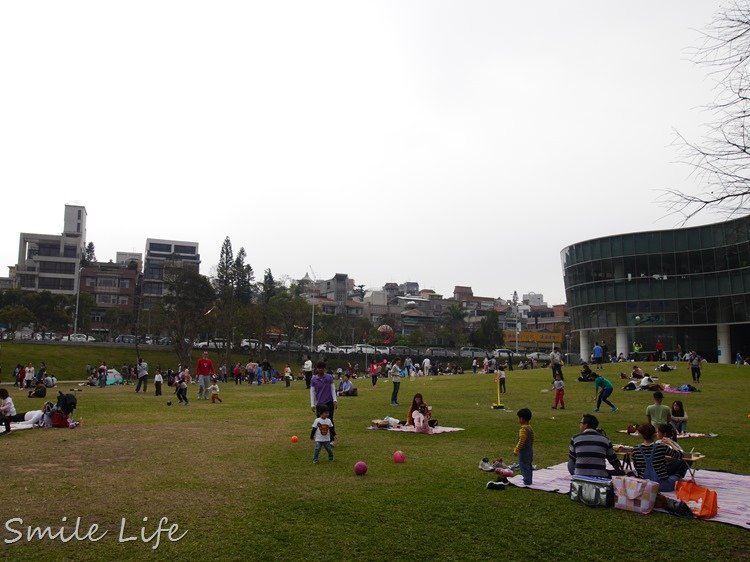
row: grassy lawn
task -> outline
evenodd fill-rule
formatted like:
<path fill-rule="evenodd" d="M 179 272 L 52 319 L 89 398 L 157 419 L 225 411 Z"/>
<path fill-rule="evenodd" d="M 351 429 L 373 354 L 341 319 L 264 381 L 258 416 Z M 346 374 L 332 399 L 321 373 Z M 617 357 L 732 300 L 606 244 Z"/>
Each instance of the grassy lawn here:
<path fill-rule="evenodd" d="M 130 560 L 171 558 L 373 560 L 413 559 L 506 560 L 611 560 L 614 556 L 652 559 L 666 552 L 674 560 L 750 558 L 750 532 L 718 523 L 682 519 L 658 513 L 645 517 L 613 509 L 595 510 L 573 503 L 564 495 L 512 488 L 502 491 L 486 491 L 487 475 L 476 468 L 482 456 L 511 458 L 517 430 L 516 409 L 527 406 L 535 413 L 531 423 L 536 432 L 535 465 L 546 466 L 565 461 L 569 437 L 577 431 L 580 414 L 592 408 L 593 383 L 576 383 L 577 369 L 566 368 L 567 410 L 552 412 L 548 370 L 516 371 L 508 373 L 508 395 L 502 398 L 512 413 L 489 409 L 495 397 L 493 376 L 468 374 L 407 380 L 401 385 L 400 408 L 389 407 L 391 384 L 383 380 L 372 390 L 369 379 L 358 379 L 359 397 L 341 398 L 335 419 L 340 438 L 334 463 L 311 464 L 310 428 L 313 417 L 304 383 L 251 386 L 222 385 L 223 404 L 196 401 L 197 386 L 189 388 L 190 407 L 166 406 L 173 393 L 167 386 L 163 397 L 133 393 L 133 386 L 102 389 L 86 388 L 77 394 L 82 425 L 76 430 L 55 429 L 23 431 L 0 439 L 4 473 L 0 540 L 16 538 L 3 525 L 14 516 L 25 521 L 13 527 L 61 525 L 61 518 L 82 518 L 82 529 L 96 522 L 109 533 L 100 541 L 20 541 L 0 550 L 0 557 L 11 559 Z M 719 432 L 720 438 L 685 441 L 707 455 L 702 467 L 750 474 L 749 412 L 750 368 L 710 365 L 704 370 L 702 392 L 684 397 L 692 431 Z M 442 425 L 465 427 L 463 432 L 430 436 L 365 430 L 372 419 L 391 414 L 403 418 L 413 393 L 422 392 Z M 633 444 L 638 441 L 615 431 L 644 419 L 651 393 L 615 391 L 612 399 L 621 412 L 600 414 L 600 421 L 613 440 Z M 118 543 L 121 520 L 126 518 L 125 537 L 138 535 L 143 524 L 149 536 L 162 516 L 179 525 L 183 539 L 173 543 L 163 538 L 157 550 L 140 540 Z M 685 366 L 661 377 L 672 384 L 690 381 L 689 369 Z M 10 388 L 20 412 L 40 405 Z M 362 458 L 370 468 L 365 477 L 355 477 L 351 466 Z M 618 365 L 607 365 L 605 373 L 619 388 Z M 407 462 L 397 466 L 390 457 L 396 449 L 406 452 Z M 12 359 L 3 354 L 3 380 Z M 299 435 L 299 444 L 290 443 L 291 435 Z"/>

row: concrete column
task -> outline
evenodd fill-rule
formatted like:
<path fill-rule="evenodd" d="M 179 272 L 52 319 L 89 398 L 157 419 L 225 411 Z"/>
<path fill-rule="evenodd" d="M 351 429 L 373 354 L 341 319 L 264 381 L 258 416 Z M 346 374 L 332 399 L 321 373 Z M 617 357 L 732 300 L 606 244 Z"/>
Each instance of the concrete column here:
<path fill-rule="evenodd" d="M 618 327 L 616 330 L 616 348 L 618 357 L 621 352 L 627 360 L 629 353 L 629 345 L 626 328 Z"/>
<path fill-rule="evenodd" d="M 579 333 L 579 337 L 580 347 L 579 352 L 580 356 L 583 361 L 588 362 L 591 352 L 591 347 L 589 343 L 589 335 L 588 331 L 582 330 Z"/>
<path fill-rule="evenodd" d="M 718 363 L 723 364 L 731 364 L 732 362 L 730 343 L 730 328 L 729 324 L 717 324 L 717 339 Z"/>

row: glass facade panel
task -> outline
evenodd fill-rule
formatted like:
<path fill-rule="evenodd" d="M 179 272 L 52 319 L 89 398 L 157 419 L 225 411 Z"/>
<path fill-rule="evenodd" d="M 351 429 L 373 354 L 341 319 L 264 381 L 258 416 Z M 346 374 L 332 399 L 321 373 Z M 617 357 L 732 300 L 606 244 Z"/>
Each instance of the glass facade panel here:
<path fill-rule="evenodd" d="M 622 236 L 623 250 L 623 254 L 627 256 L 627 255 L 631 255 L 635 253 L 635 247 L 633 237 L 633 235 L 628 234 Z"/>
<path fill-rule="evenodd" d="M 611 238 L 612 256 L 623 256 L 623 242 L 621 236 L 615 236 Z"/>
<path fill-rule="evenodd" d="M 649 250 L 648 235 L 646 234 L 637 234 L 634 236 L 635 242 L 635 254 L 647 254 Z"/>
<path fill-rule="evenodd" d="M 668 252 L 675 252 L 675 231 L 663 231 L 661 234 L 661 241 L 662 247 L 661 251 Z"/>
<path fill-rule="evenodd" d="M 692 228 L 687 231 L 688 235 L 687 237 L 688 241 L 688 248 L 699 249 L 701 248 L 701 242 L 700 233 L 702 229 L 698 228 Z"/>

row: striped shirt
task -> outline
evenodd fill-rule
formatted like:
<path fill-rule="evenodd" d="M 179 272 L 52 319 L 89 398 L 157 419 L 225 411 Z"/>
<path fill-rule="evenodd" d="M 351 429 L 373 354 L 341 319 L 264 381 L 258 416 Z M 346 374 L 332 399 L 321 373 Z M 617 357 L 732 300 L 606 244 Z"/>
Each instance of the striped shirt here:
<path fill-rule="evenodd" d="M 632 453 L 632 457 L 638 477 L 642 478 L 646 478 L 646 457 L 650 457 L 653 448 L 653 455 L 652 459 L 653 467 L 659 480 L 663 480 L 669 477 L 667 466 L 667 457 L 677 460 L 682 460 L 682 452 L 673 449 L 662 443 L 655 443 L 651 445 L 642 444 L 634 448 Z"/>
<path fill-rule="evenodd" d="M 621 464 L 614 451 L 611 441 L 605 436 L 593 429 L 587 429 L 583 432 L 575 435 L 571 439 L 569 447 L 569 462 L 574 468 L 573 475 L 609 478 L 609 474 L 606 469 L 606 460 L 608 460 L 614 469 L 621 470 Z"/>

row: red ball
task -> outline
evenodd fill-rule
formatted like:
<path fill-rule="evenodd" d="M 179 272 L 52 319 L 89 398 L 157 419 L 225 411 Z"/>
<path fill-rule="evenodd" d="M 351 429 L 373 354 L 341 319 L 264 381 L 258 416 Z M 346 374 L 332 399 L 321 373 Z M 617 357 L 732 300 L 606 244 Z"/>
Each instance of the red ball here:
<path fill-rule="evenodd" d="M 398 450 L 394 452 L 393 457 L 394 462 L 399 464 L 405 462 L 406 458 L 405 454 L 402 451 Z"/>
<path fill-rule="evenodd" d="M 297 443 L 299 440 L 297 436 L 296 435 L 291 437 L 291 442 L 293 443 Z"/>
<path fill-rule="evenodd" d="M 361 476 L 365 475 L 368 469 L 368 468 L 367 464 L 363 461 L 357 461 L 354 466 L 354 471 L 356 475 Z"/>

